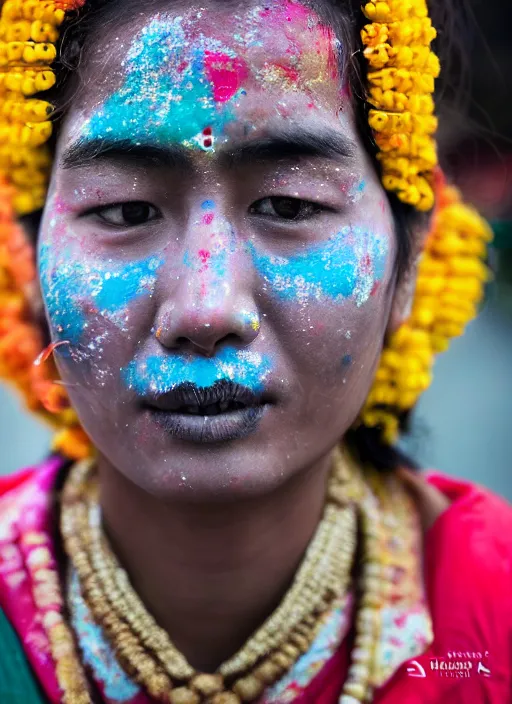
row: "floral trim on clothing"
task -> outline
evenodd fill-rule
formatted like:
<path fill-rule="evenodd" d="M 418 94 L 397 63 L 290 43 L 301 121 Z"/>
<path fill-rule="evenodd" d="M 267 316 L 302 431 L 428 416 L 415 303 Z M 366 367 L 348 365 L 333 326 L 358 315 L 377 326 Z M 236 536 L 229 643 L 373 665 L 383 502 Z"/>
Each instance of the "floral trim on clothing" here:
<path fill-rule="evenodd" d="M 432 642 L 432 630 L 431 617 L 424 604 L 418 604 L 407 609 L 399 607 L 385 607 L 381 613 L 381 637 L 377 646 L 377 659 L 380 668 L 382 685 L 396 672 L 398 668 L 408 660 L 423 654 Z"/>
<path fill-rule="evenodd" d="M 52 704 L 59 704 L 62 700 L 62 693 L 57 681 L 55 667 L 47 634 L 42 624 L 43 612 L 35 602 L 35 593 L 40 603 L 58 608 L 62 596 L 55 592 L 55 584 L 40 580 L 37 584 L 33 583 L 30 566 L 36 563 L 40 569 L 53 564 L 54 556 L 51 546 L 51 528 L 54 484 L 56 476 L 63 463 L 61 459 L 51 458 L 18 487 L 12 489 L 0 498 L 0 604 L 19 637 L 28 659 L 47 697 Z"/>
<path fill-rule="evenodd" d="M 112 649 L 106 639 L 101 628 L 94 621 L 86 604 L 81 595 L 77 575 L 73 573 L 69 582 L 69 598 L 71 610 L 71 619 L 83 657 L 84 663 L 90 668 L 93 678 L 101 687 L 105 700 L 110 704 L 126 704 L 132 701 L 135 696 L 141 694 L 141 688 L 131 681 L 118 663 Z"/>
<path fill-rule="evenodd" d="M 335 607 L 326 617 L 325 624 L 321 628 L 309 651 L 297 660 L 287 675 L 267 691 L 259 704 L 286 704 L 295 700 L 309 685 L 335 653 L 340 646 L 349 631 L 353 613 L 354 599 L 353 594 L 349 594 L 345 599 L 339 600 Z"/>

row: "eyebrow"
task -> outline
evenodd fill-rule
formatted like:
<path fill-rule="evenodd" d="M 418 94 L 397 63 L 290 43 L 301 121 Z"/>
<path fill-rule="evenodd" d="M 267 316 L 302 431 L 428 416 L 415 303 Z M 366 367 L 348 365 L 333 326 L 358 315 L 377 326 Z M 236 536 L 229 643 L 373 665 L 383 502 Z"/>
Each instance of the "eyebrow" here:
<path fill-rule="evenodd" d="M 240 143 L 230 149 L 219 149 L 218 160 L 225 168 L 243 166 L 250 163 L 298 159 L 303 157 L 337 160 L 352 160 L 356 153 L 356 145 L 350 138 L 334 129 L 324 127 L 314 130 L 298 127 L 291 130 L 283 130 L 264 137 Z M 190 150 L 182 145 L 169 143 L 164 146 L 123 139 L 108 138 L 92 139 L 81 138 L 67 148 L 61 158 L 62 169 L 75 169 L 89 166 L 100 161 L 129 161 L 144 164 L 192 170 Z"/>

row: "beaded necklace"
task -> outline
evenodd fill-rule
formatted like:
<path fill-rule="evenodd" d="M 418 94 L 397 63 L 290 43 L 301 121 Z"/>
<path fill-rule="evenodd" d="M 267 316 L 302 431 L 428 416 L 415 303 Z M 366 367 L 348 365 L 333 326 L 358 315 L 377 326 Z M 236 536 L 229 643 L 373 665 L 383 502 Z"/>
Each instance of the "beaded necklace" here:
<path fill-rule="evenodd" d="M 123 669 L 157 701 L 173 704 L 238 704 L 257 700 L 266 688 L 279 680 L 311 645 L 324 615 L 335 598 L 348 592 L 356 547 L 357 518 L 362 536 L 362 567 L 359 582 L 359 605 L 356 617 L 356 636 L 351 665 L 340 702 L 350 704 L 369 700 L 375 668 L 374 657 L 379 631 L 379 612 L 384 602 L 389 560 L 384 559 L 390 534 L 385 529 L 385 524 L 394 524 L 392 517 L 382 516 L 377 499 L 364 482 L 359 469 L 337 453 L 329 483 L 324 514 L 290 590 L 279 607 L 240 651 L 213 674 L 198 673 L 188 663 L 148 612 L 131 586 L 127 574 L 119 565 L 102 531 L 97 482 L 92 463 L 88 461 L 77 464 L 72 469 L 63 490 L 61 530 L 71 566 L 77 575 L 81 593 L 95 621 L 101 626 L 112 645 Z M 398 504 L 404 516 L 411 510 L 403 490 Z M 392 513 L 396 513 L 397 507 L 394 495 Z"/>

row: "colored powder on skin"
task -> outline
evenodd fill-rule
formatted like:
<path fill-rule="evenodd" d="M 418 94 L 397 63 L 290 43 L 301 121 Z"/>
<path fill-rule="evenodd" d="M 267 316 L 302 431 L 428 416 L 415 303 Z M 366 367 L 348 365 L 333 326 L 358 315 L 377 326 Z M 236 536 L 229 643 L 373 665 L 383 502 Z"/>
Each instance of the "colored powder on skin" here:
<path fill-rule="evenodd" d="M 258 313 L 242 310 L 237 315 L 244 329 L 249 327 L 256 332 L 260 330 L 260 323 Z"/>
<path fill-rule="evenodd" d="M 155 356 L 144 359 L 134 359 L 122 373 L 127 386 L 141 396 L 151 393 L 165 393 L 182 384 L 191 383 L 203 389 L 225 379 L 247 387 L 256 393 L 263 390 L 265 380 L 273 368 L 269 358 L 254 352 L 225 347 L 213 358 L 200 357 L 195 355 L 171 354 L 165 357 Z"/>
<path fill-rule="evenodd" d="M 145 137 L 152 142 L 164 146 L 171 143 L 208 150 L 214 146 L 213 134 L 223 134 L 225 125 L 234 119 L 233 105 L 248 71 L 243 61 L 217 40 L 200 35 L 190 47 L 181 16 L 173 19 L 156 17 L 142 30 L 132 44 L 125 62 L 126 77 L 123 84 L 86 123 L 83 132 L 84 138 L 101 139 L 112 133 L 120 140 L 133 141 L 135 135 L 139 138 Z M 209 132 L 205 140 L 205 127 Z"/>
<path fill-rule="evenodd" d="M 348 195 L 352 203 L 356 203 L 360 201 L 364 195 L 364 192 L 366 187 L 366 183 L 364 179 L 360 181 L 355 183 L 351 188 Z"/>
<path fill-rule="evenodd" d="M 350 355 L 345 355 L 342 360 L 342 365 L 345 369 L 346 368 L 352 365 L 352 356 Z"/>
<path fill-rule="evenodd" d="M 194 253 L 187 250 L 184 255 L 183 262 L 187 268 L 202 275 L 201 279 L 198 283 L 198 295 L 200 299 L 200 305 L 213 309 L 218 306 L 219 297 L 222 296 L 229 284 L 228 269 L 230 255 L 236 251 L 236 238 L 234 230 L 230 223 L 224 218 L 217 218 L 215 228 L 208 237 L 208 249 L 203 248 Z"/>
<path fill-rule="evenodd" d="M 214 201 L 210 200 L 206 200 L 202 202 L 201 207 L 204 210 L 209 210 L 214 209 L 215 205 Z"/>
<path fill-rule="evenodd" d="M 105 264 L 85 264 L 77 260 L 69 253 L 63 252 L 57 264 L 51 245 L 45 245 L 40 248 L 39 263 L 41 282 L 45 301 L 52 324 L 61 339 L 67 339 L 73 344 L 79 343 L 91 315 L 98 316 L 107 319 L 123 330 L 127 307 L 133 300 L 153 293 L 156 282 L 157 272 L 164 262 L 155 256 L 145 260 L 117 266 Z"/>
<path fill-rule="evenodd" d="M 376 282 L 381 280 L 384 276 L 388 250 L 388 241 L 386 237 L 379 236 L 357 227 L 346 227 L 341 231 L 324 243 L 304 249 L 300 254 L 287 258 L 259 254 L 253 244 L 249 245 L 254 264 L 258 272 L 280 298 L 302 304 L 312 299 L 340 301 L 351 298 L 360 306 L 368 300 Z"/>

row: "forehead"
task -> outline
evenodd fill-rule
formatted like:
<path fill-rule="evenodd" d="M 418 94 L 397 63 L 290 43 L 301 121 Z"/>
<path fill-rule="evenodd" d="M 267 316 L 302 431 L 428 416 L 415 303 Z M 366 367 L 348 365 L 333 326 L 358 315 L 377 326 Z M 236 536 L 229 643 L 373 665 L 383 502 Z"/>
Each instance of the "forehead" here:
<path fill-rule="evenodd" d="M 84 86 L 72 112 L 81 116 L 81 127 L 93 137 L 104 137 L 106 132 L 129 132 L 144 123 L 157 135 L 159 126 L 174 124 L 174 134 L 167 129 L 160 137 L 189 143 L 204 128 L 221 132 L 240 115 L 255 123 L 269 117 L 292 115 L 294 110 L 336 114 L 341 100 L 339 65 L 340 47 L 332 29 L 326 25 L 314 10 L 294 0 L 274 0 L 262 6 L 245 3 L 235 6 L 216 2 L 204 8 L 190 7 L 170 12 L 168 4 L 150 14 L 139 15 L 116 30 L 96 37 L 86 60 Z"/>

